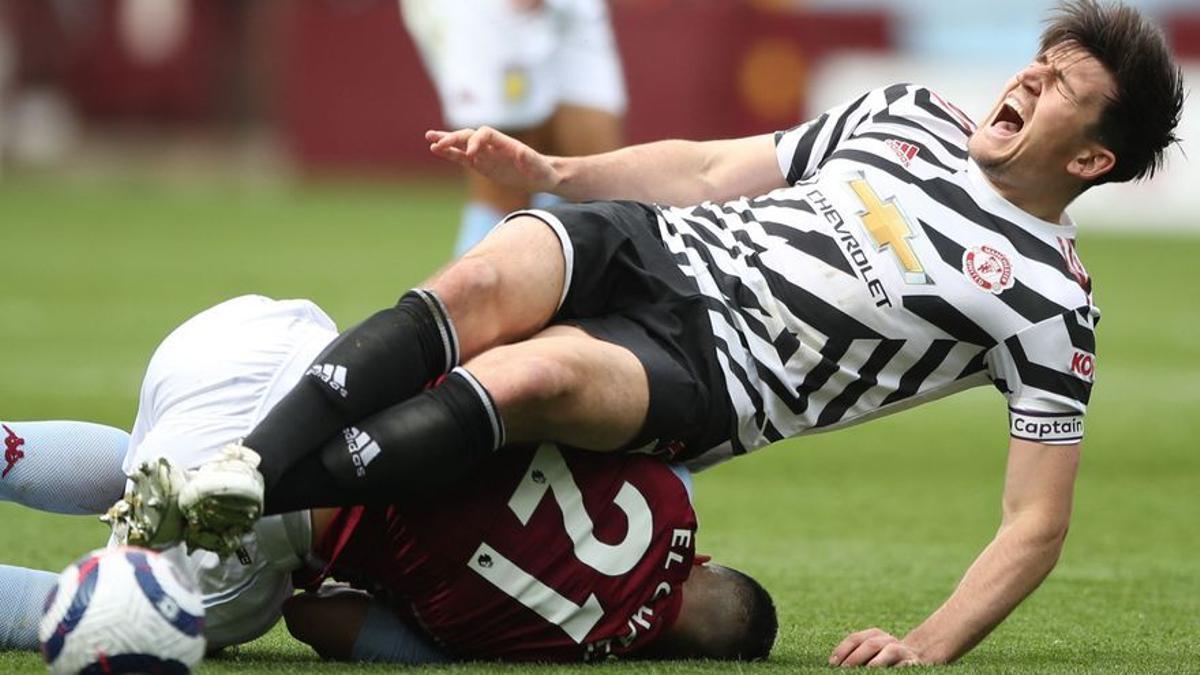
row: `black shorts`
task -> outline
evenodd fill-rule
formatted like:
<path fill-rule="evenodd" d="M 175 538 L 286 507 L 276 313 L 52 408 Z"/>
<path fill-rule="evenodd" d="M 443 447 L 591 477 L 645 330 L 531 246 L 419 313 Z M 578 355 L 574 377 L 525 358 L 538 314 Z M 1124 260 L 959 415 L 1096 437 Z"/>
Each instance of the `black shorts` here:
<path fill-rule="evenodd" d="M 643 449 L 687 460 L 729 440 L 734 419 L 713 340 L 707 307 L 710 301 L 701 294 L 694 281 L 681 271 L 659 236 L 656 210 L 638 202 L 607 201 L 555 206 L 545 210 L 522 211 L 510 216 L 529 215 L 546 222 L 561 239 L 567 266 L 565 295 L 551 323 L 576 325 L 593 337 L 630 349 L 645 368 L 649 383 L 649 409 L 645 426 L 627 449 Z"/>

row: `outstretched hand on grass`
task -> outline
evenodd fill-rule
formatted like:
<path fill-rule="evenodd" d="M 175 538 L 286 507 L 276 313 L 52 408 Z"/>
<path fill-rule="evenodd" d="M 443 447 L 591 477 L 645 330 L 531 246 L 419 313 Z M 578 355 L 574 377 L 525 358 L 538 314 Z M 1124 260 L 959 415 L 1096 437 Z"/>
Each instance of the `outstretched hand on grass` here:
<path fill-rule="evenodd" d="M 436 156 L 476 171 L 500 185 L 529 192 L 552 192 L 559 182 L 559 176 L 549 158 L 525 144 L 490 127 L 481 127 L 477 129 L 464 129 L 453 131 L 428 130 L 424 136 L 430 144 L 430 151 Z"/>
<path fill-rule="evenodd" d="M 850 667 L 860 666 L 875 667 L 890 667 L 923 665 L 924 662 L 915 648 L 879 628 L 872 628 L 850 634 L 836 647 L 829 659 L 829 664 L 833 666 Z"/>

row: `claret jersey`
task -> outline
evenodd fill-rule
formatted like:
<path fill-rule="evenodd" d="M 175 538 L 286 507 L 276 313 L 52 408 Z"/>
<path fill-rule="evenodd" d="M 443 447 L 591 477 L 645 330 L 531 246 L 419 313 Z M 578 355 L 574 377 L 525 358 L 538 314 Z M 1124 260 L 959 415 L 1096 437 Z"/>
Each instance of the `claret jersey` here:
<path fill-rule="evenodd" d="M 683 476 L 664 462 L 642 455 L 620 455 L 561 450 L 550 443 L 538 447 L 504 448 L 461 483 L 431 499 L 411 499 L 400 505 L 339 509 L 314 553 L 328 564 L 309 586 L 328 576 L 348 581 L 386 599 L 454 658 L 553 661 L 589 661 L 621 656 L 646 645 L 675 621 L 682 601 L 681 584 L 688 578 L 694 559 L 696 520 Z"/>
<path fill-rule="evenodd" d="M 1091 300 L 1091 281 L 1076 252 L 1074 223 L 1041 221 L 1002 198 L 967 154 L 967 141 L 975 126 L 963 114 L 926 87 L 900 84 L 872 91 L 801 126 L 776 134 L 777 159 L 790 187 L 725 203 L 660 209 L 659 231 L 678 264 L 707 297 L 716 347 L 737 422 L 731 443 L 699 456 L 695 469 L 788 437 L 845 426 L 989 382 L 1007 397 L 1012 437 L 1064 445 L 1080 441 L 1095 368 L 1094 328 L 1100 313 Z"/>

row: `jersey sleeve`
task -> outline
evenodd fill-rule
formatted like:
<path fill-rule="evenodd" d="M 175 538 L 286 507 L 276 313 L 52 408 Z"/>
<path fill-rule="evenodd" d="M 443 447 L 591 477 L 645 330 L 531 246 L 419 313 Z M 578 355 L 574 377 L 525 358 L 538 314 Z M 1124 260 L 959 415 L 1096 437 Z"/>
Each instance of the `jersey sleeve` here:
<path fill-rule="evenodd" d="M 825 112 L 815 119 L 785 131 L 775 132 L 776 154 L 780 169 L 790 186 L 814 176 L 817 170 L 843 142 L 849 138 L 859 125 L 875 113 L 887 108 L 888 98 L 885 89 L 877 89 L 868 92 L 854 100 L 835 107 Z"/>
<path fill-rule="evenodd" d="M 1049 444 L 1064 445 L 1081 442 L 1084 430 L 1083 421 L 1095 377 L 1096 362 L 1094 329 L 1099 310 L 1091 307 L 1080 307 L 1033 324 L 999 343 L 987 353 L 986 364 L 993 383 L 1007 397 L 1009 408 L 1010 435 L 1015 438 Z"/>

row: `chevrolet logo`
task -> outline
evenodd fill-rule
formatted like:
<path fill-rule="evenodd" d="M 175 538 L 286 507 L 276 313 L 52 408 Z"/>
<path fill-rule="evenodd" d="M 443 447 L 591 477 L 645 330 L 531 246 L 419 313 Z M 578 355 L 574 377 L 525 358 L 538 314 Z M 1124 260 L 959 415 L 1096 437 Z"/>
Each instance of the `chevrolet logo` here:
<path fill-rule="evenodd" d="M 880 253 L 887 249 L 894 253 L 906 283 L 911 284 L 929 284 L 930 280 L 909 241 L 917 235 L 895 203 L 895 198 L 882 202 L 864 177 L 849 181 L 851 187 L 865 206 L 865 210 L 858 213 L 869 236 Z"/>

